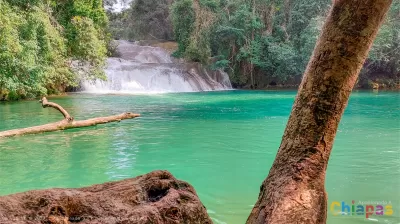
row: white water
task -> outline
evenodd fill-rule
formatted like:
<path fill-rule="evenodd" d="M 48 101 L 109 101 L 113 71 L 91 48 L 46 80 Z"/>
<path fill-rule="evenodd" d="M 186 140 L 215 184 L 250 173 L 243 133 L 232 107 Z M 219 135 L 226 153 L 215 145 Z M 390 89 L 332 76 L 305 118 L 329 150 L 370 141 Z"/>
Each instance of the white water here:
<path fill-rule="evenodd" d="M 107 77 L 107 81 L 97 81 L 94 83 L 86 82 L 82 84 L 83 88 L 85 92 L 100 93 L 154 93 L 177 92 L 193 92 L 232 89 L 228 75 L 224 72 L 220 71 L 209 71 L 196 64 L 189 64 L 175 63 L 168 52 L 161 48 L 146 46 L 142 46 L 126 41 L 119 41 L 118 51 L 122 54 L 119 58 L 109 58 L 107 61 L 107 67 L 105 70 Z"/>

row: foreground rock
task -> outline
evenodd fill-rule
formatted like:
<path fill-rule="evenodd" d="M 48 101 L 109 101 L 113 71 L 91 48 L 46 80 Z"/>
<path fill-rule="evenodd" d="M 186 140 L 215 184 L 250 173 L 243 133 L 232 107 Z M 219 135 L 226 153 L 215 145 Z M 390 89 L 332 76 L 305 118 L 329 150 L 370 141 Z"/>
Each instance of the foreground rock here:
<path fill-rule="evenodd" d="M 175 179 L 168 171 L 155 171 L 148 174 L 120 181 L 106 183 L 78 189 L 55 189 L 31 191 L 7 196 L 0 197 L 0 224 L 12 224 L 26 223 L 30 224 L 43 223 L 55 224 L 78 223 L 82 224 L 86 223 L 123 224 L 133 223 L 142 224 L 157 224 L 161 223 L 172 224 L 211 224 L 212 222 L 208 216 L 205 208 L 199 199 L 193 187 L 188 183 Z"/>

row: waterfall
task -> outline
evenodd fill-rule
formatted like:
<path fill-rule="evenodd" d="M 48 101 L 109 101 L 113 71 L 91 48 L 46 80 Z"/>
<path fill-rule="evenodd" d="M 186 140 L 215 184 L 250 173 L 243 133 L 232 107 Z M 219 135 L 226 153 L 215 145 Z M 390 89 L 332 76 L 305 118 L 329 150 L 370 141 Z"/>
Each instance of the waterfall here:
<path fill-rule="evenodd" d="M 105 70 L 107 77 L 107 81 L 84 82 L 82 85 L 84 91 L 95 93 L 154 93 L 177 92 L 193 92 L 232 89 L 229 77 L 225 72 L 219 70 L 215 71 L 210 70 L 197 63 L 179 63 L 171 57 L 169 53 L 163 49 L 158 47 L 143 46 L 127 41 L 119 41 L 118 50 L 120 57 L 107 59 L 107 66 Z"/>

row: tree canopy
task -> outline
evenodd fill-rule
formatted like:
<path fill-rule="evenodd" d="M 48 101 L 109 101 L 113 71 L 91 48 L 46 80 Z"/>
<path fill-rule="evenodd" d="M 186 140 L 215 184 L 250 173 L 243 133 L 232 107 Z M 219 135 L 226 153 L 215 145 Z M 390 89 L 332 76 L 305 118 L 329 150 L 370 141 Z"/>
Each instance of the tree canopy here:
<path fill-rule="evenodd" d="M 101 0 L 87 0 L 83 1 L 65 0 L 61 1 L 51 0 L 0 0 L 0 62 L 0 100 L 12 100 L 24 98 L 29 98 L 61 92 L 69 86 L 77 86 L 81 79 L 104 78 L 103 69 L 107 51 L 106 47 L 110 37 L 107 32 L 108 20 Z"/>
<path fill-rule="evenodd" d="M 176 57 L 205 64 L 214 69 L 224 69 L 230 76 L 233 86 L 237 88 L 263 88 L 276 85 L 295 86 L 299 84 L 332 2 L 331 0 L 312 1 L 307 0 L 136 0 L 131 2 L 129 8 L 120 12 L 113 11 L 112 6 L 117 0 L 0 0 L 0 61 L 0 100 L 11 100 L 34 97 L 62 92 L 67 88 L 77 86 L 82 79 L 90 79 L 105 78 L 103 69 L 106 57 L 113 49 L 110 38 L 136 40 L 175 40 L 180 47 L 172 54 Z M 361 73 L 357 86 L 371 88 L 378 82 L 388 87 L 399 87 L 400 69 L 400 1 L 394 1 Z M 111 9 L 106 12 L 105 8 Z"/>
<path fill-rule="evenodd" d="M 263 88 L 268 85 L 298 85 L 322 28 L 323 23 L 332 4 L 331 0 L 312 1 L 308 0 L 176 0 L 151 0 L 143 1 L 137 0 L 131 3 L 131 8 L 121 13 L 113 14 L 115 20 L 111 19 L 112 29 L 120 27 L 117 38 L 132 39 L 173 39 L 179 43 L 179 47 L 174 56 L 208 64 L 213 68 L 223 68 L 229 73 L 234 86 L 240 88 Z M 359 79 L 357 87 L 367 87 L 371 85 L 371 80 L 383 80 L 386 85 L 395 85 L 400 75 L 399 54 L 400 4 L 397 0 L 392 6 L 388 16 L 377 38 Z M 119 25 L 113 22 L 118 21 Z"/>

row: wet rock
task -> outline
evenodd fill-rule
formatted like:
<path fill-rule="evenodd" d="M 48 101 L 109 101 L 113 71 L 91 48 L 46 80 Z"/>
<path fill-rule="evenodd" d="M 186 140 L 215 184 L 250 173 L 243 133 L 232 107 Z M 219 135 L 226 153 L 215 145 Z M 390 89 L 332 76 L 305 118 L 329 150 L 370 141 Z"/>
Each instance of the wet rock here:
<path fill-rule="evenodd" d="M 168 171 L 155 171 L 138 177 L 115 182 L 111 182 L 78 189 L 59 189 L 37 190 L 0 197 L 0 224 L 20 224 L 24 223 L 31 224 L 67 224 L 77 223 L 82 224 L 86 223 L 119 224 L 131 223 L 144 224 L 211 224 L 212 222 L 191 184 L 176 179 Z"/>

